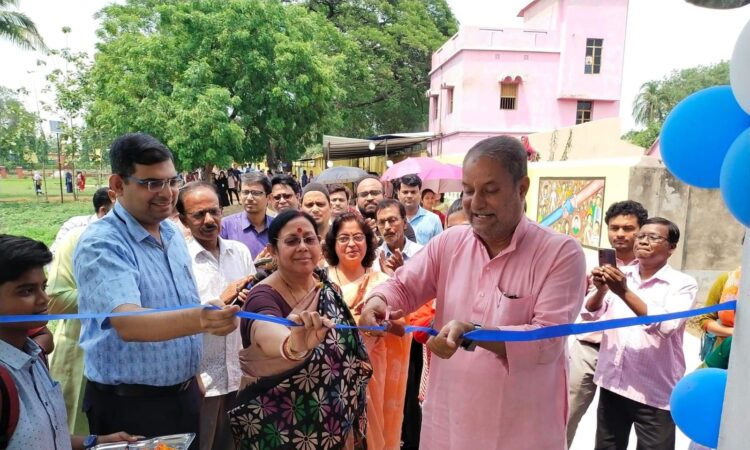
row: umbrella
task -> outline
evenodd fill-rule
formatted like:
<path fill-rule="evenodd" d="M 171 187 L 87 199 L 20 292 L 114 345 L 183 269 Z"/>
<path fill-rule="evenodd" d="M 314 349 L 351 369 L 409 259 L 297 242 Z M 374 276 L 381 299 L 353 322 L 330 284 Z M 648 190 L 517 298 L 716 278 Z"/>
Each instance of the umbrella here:
<path fill-rule="evenodd" d="M 438 193 L 447 192 L 458 192 L 462 190 L 462 169 L 461 167 L 443 163 L 428 157 L 413 157 L 395 164 L 386 171 L 382 178 L 384 180 L 393 180 L 409 174 L 415 174 L 419 175 L 423 182 L 423 188 L 429 188 Z"/>
<path fill-rule="evenodd" d="M 356 182 L 363 177 L 369 174 L 365 171 L 356 167 L 340 166 L 329 168 L 319 174 L 313 181 L 324 184 L 339 184 Z"/>

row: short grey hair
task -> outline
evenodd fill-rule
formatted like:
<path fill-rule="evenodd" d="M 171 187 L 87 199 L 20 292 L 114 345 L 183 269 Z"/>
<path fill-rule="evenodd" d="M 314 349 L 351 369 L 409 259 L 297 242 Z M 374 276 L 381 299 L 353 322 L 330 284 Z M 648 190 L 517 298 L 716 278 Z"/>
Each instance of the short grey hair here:
<path fill-rule="evenodd" d="M 514 184 L 527 175 L 527 155 L 526 150 L 522 143 L 517 139 L 511 136 L 502 135 L 499 136 L 487 138 L 475 144 L 467 153 L 464 159 L 464 166 L 470 158 L 487 157 L 492 158 L 500 162 L 507 171 L 511 174 Z"/>

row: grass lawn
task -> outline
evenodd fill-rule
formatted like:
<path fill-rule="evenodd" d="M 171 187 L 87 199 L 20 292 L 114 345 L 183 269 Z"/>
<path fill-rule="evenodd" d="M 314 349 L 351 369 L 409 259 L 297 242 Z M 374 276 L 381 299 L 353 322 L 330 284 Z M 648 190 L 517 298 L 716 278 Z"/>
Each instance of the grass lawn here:
<path fill-rule="evenodd" d="M 0 233 L 21 235 L 36 239 L 50 245 L 63 222 L 72 216 L 89 214 L 93 214 L 93 206 L 90 199 L 97 187 L 87 183 L 87 187 L 83 194 L 78 196 L 78 201 L 74 200 L 72 194 L 64 193 L 64 203 L 60 203 L 58 179 L 48 179 L 47 186 L 49 201 L 42 195 L 37 197 L 34 193 L 34 188 L 31 179 L 18 180 L 13 175 L 6 179 L 0 179 Z"/>

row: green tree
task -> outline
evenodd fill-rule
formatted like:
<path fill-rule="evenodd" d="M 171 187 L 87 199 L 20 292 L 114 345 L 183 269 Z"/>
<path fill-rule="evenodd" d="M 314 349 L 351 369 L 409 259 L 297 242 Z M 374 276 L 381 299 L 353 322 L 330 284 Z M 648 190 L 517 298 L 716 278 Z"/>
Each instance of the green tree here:
<path fill-rule="evenodd" d="M 19 92 L 13 91 L 4 87 L 0 87 L 0 159 L 14 165 L 20 164 L 24 162 L 33 162 L 39 146 L 39 139 L 37 135 L 38 116 L 25 108 Z"/>
<path fill-rule="evenodd" d="M 329 131 L 336 134 L 360 136 L 405 131 L 424 131 L 427 127 L 428 103 L 424 93 L 430 86 L 431 54 L 457 31 L 458 24 L 445 0 L 289 0 L 290 3 L 301 4 L 324 17 L 333 24 L 358 47 L 357 59 L 350 59 L 342 74 L 346 77 L 346 94 L 336 106 L 341 116 L 340 126 Z"/>
<path fill-rule="evenodd" d="M 726 60 L 712 65 L 700 66 L 674 71 L 660 80 L 648 81 L 642 85 L 640 91 L 633 104 L 633 116 L 637 124 L 644 128 L 631 130 L 622 137 L 635 144 L 646 148 L 650 147 L 659 135 L 664 121 L 673 108 L 682 100 L 693 93 L 712 86 L 729 84 L 729 64 Z"/>
<path fill-rule="evenodd" d="M 10 7 L 18 7 L 18 0 L 0 0 L 0 36 L 18 46 L 24 49 L 34 49 L 46 51 L 47 48 L 33 21 L 26 15 L 20 12 L 10 10 Z"/>
<path fill-rule="evenodd" d="M 129 0 L 126 4 L 107 6 L 99 15 L 103 22 L 98 34 L 101 40 L 91 74 L 94 100 L 86 123 L 100 134 L 110 136 L 132 131 L 148 132 L 161 139 L 175 152 L 179 168 L 186 169 L 215 164 L 225 166 L 234 161 L 257 161 L 265 157 L 272 166 L 280 159 L 294 160 L 311 143 L 320 141 L 321 133 L 336 121 L 335 106 L 343 92 L 336 81 L 352 45 L 325 19 L 298 6 L 283 6 L 278 1 L 262 0 Z"/>
<path fill-rule="evenodd" d="M 653 122 L 663 122 L 666 116 L 665 113 L 667 99 L 664 96 L 659 81 L 648 81 L 641 86 L 639 93 L 634 102 L 633 109 L 633 116 L 637 124 L 645 126 Z"/>

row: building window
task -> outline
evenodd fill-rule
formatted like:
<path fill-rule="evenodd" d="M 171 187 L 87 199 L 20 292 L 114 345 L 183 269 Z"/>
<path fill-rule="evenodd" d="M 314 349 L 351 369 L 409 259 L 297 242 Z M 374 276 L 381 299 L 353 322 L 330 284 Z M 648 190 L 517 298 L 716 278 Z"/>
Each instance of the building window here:
<path fill-rule="evenodd" d="M 578 101 L 577 104 L 576 125 L 592 121 L 592 109 L 593 101 Z"/>
<path fill-rule="evenodd" d="M 435 120 L 438 118 L 439 95 L 433 95 L 429 98 L 431 98 L 432 115 L 432 119 Z"/>
<path fill-rule="evenodd" d="M 446 106 L 446 114 L 451 114 L 453 111 L 454 88 L 449 86 L 446 90 L 447 99 L 446 100 L 447 105 Z"/>
<path fill-rule="evenodd" d="M 518 83 L 501 83 L 500 110 L 515 110 L 517 103 L 517 93 Z"/>
<path fill-rule="evenodd" d="M 599 74 L 600 72 L 603 39 L 589 38 L 587 40 L 584 74 Z"/>

